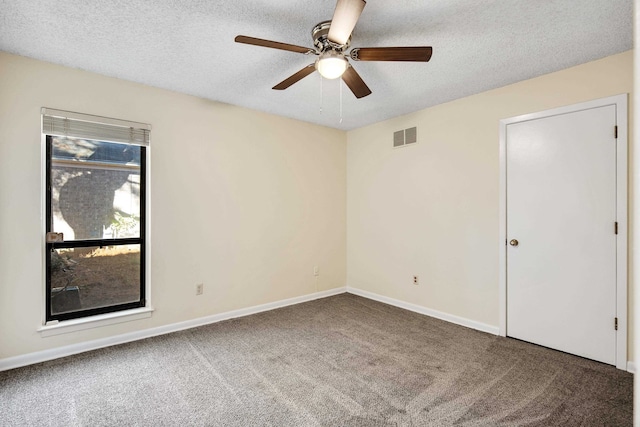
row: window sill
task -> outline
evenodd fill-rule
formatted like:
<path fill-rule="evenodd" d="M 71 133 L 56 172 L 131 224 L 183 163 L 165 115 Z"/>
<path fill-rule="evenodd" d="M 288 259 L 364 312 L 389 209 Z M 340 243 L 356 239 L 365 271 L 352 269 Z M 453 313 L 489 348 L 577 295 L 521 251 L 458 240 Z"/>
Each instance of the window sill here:
<path fill-rule="evenodd" d="M 68 320 L 53 324 L 44 325 L 37 329 L 42 337 L 47 337 L 89 329 L 151 317 L 153 310 L 151 307 L 145 307 L 135 309 L 98 315 L 84 318 Z"/>

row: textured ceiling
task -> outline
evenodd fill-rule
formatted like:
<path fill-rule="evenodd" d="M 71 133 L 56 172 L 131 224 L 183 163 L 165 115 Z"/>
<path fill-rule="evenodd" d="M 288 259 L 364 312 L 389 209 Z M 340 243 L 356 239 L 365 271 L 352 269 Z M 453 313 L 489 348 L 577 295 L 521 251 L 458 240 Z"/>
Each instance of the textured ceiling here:
<path fill-rule="evenodd" d="M 335 0 L 111 0 L 0 0 L 0 50 L 67 66 L 341 129 L 348 130 L 452 100 L 632 49 L 632 0 L 369 0 L 353 33 L 352 47 L 433 45 L 433 57 L 429 63 L 356 62 L 354 66 L 373 92 L 370 96 L 357 100 L 346 87 L 337 81 L 323 80 L 315 73 L 284 91 L 275 91 L 270 88 L 314 60 L 311 56 L 234 43 L 234 37 L 239 34 L 312 47 L 311 28 L 319 22 L 330 19 L 335 7 Z M 342 89 L 342 122 L 340 118 L 340 85 Z"/>

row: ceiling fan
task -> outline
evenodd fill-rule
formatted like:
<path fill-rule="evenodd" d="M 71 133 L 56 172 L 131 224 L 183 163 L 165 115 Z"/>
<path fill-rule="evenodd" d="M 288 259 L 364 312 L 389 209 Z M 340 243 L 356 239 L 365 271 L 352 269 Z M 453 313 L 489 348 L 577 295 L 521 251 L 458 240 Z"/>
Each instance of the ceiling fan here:
<path fill-rule="evenodd" d="M 319 23 L 312 30 L 312 36 L 315 48 L 310 48 L 252 37 L 240 35 L 235 38 L 235 42 L 266 47 L 317 56 L 315 61 L 273 87 L 276 90 L 284 90 L 317 70 L 322 76 L 328 79 L 341 78 L 358 99 L 370 95 L 371 91 L 349 62 L 347 58 L 357 61 L 403 61 L 426 62 L 430 60 L 432 53 L 432 47 L 386 47 L 354 48 L 347 55 L 346 51 L 351 43 L 351 34 L 366 4 L 366 0 L 338 0 L 336 6 L 332 20 Z"/>

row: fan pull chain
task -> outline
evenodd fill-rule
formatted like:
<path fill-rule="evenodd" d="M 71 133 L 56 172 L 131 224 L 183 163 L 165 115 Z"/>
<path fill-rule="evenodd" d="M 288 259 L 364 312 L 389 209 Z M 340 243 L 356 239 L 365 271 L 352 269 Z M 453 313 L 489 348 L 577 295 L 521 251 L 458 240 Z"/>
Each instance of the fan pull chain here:
<path fill-rule="evenodd" d="M 323 82 L 324 78 L 320 75 L 320 114 L 324 113 L 323 112 Z"/>
<path fill-rule="evenodd" d="M 340 118 L 339 122 L 342 123 L 343 119 L 343 110 L 342 93 L 342 89 L 343 83 L 342 85 L 342 80 L 341 78 L 339 83 L 340 91 L 339 89 L 340 95 Z"/>

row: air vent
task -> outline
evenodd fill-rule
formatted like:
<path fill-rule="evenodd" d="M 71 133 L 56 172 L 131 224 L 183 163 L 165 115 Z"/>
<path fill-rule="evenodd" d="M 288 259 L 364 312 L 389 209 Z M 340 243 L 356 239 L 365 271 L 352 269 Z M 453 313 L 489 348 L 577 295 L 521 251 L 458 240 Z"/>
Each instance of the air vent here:
<path fill-rule="evenodd" d="M 407 129 L 394 132 L 393 137 L 393 147 L 396 148 L 411 144 L 417 143 L 417 127 L 413 127 Z"/>
<path fill-rule="evenodd" d="M 405 130 L 405 145 L 408 144 L 416 143 L 417 141 L 417 130 L 416 126 L 411 128 Z"/>
<path fill-rule="evenodd" d="M 403 145 L 404 145 L 404 130 L 399 130 L 401 131 L 394 132 L 393 143 L 393 147 L 399 147 Z"/>

